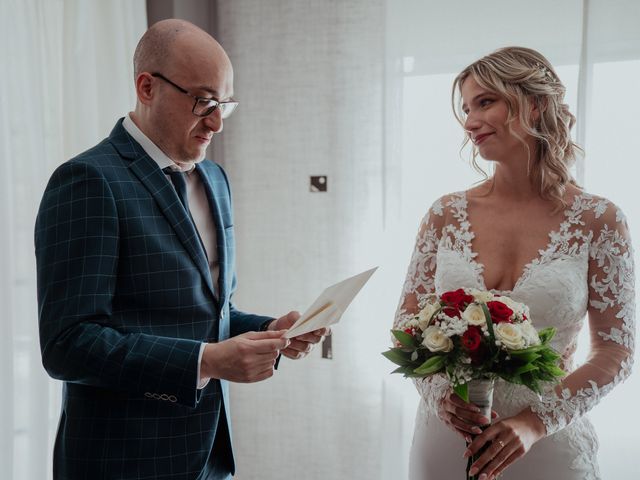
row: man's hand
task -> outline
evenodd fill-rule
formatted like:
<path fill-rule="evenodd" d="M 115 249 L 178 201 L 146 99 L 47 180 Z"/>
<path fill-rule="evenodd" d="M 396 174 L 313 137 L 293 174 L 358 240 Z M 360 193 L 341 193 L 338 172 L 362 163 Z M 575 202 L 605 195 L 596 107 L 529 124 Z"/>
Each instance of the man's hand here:
<path fill-rule="evenodd" d="M 283 337 L 284 331 L 265 331 L 263 332 L 250 332 L 236 336 L 218 343 L 210 343 L 205 346 L 201 366 L 201 378 L 214 378 L 246 383 L 256 382 L 272 377 L 275 362 L 281 350 L 287 348 L 289 340 Z"/>
<path fill-rule="evenodd" d="M 304 357 L 313 349 L 314 345 L 320 342 L 324 336 L 329 335 L 332 331 L 328 328 L 322 328 L 290 339 L 291 341 L 288 347 L 280 352 L 287 357 L 293 359 L 298 359 Z M 272 331 L 285 330 L 291 327 L 300 317 L 300 313 L 296 311 L 292 311 L 285 315 L 275 320 L 268 326 L 268 331 Z"/>

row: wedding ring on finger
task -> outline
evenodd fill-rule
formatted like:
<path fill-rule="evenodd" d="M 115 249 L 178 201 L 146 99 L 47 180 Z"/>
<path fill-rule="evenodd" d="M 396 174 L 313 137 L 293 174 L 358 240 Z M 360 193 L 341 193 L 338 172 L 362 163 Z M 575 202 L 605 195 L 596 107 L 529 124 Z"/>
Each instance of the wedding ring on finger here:
<path fill-rule="evenodd" d="M 500 449 L 504 449 L 505 445 L 505 444 L 502 440 L 498 440 L 497 442 L 500 447 Z"/>

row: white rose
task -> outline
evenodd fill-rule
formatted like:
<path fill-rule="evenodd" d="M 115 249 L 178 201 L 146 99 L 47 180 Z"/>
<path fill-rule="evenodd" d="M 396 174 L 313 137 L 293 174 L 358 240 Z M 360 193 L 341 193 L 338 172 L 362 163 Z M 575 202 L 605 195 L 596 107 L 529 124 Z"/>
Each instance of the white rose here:
<path fill-rule="evenodd" d="M 485 303 L 493 300 L 494 296 L 491 292 L 479 290 L 477 289 L 471 289 L 469 292 L 474 298 L 475 301 Z"/>
<path fill-rule="evenodd" d="M 440 328 L 435 326 L 429 326 L 423 333 L 423 340 L 422 344 L 432 352 L 448 352 L 452 350 L 453 346 L 452 340 L 444 334 Z"/>
<path fill-rule="evenodd" d="M 539 345 L 541 342 L 538 334 L 536 330 L 533 326 L 529 321 L 525 321 L 519 324 L 520 330 L 524 338 L 527 345 Z"/>
<path fill-rule="evenodd" d="M 424 331 L 428 326 L 430 320 L 432 316 L 440 306 L 439 304 L 433 304 L 429 303 L 419 312 L 418 316 L 418 321 L 420 329 Z"/>
<path fill-rule="evenodd" d="M 495 335 L 497 340 L 508 349 L 513 350 L 519 350 L 524 348 L 525 341 L 518 325 L 504 322 L 495 325 Z"/>
<path fill-rule="evenodd" d="M 467 321 L 469 325 L 481 326 L 486 324 L 486 319 L 483 308 L 479 305 L 474 303 L 470 303 L 467 307 L 462 314 L 462 318 Z"/>

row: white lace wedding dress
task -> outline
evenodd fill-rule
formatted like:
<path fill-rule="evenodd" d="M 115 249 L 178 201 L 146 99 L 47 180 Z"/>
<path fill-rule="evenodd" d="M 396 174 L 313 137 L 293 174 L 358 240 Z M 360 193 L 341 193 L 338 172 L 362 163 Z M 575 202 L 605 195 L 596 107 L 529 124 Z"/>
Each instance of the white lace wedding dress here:
<path fill-rule="evenodd" d="M 570 373 L 562 382 L 562 392 L 559 396 L 551 387 L 540 397 L 524 387 L 497 381 L 494 392 L 494 408 L 502 418 L 514 415 L 529 406 L 543 421 L 548 435 L 534 445 L 528 453 L 506 469 L 501 479 L 533 480 L 538 479 L 600 479 L 597 461 L 598 439 L 585 414 L 630 373 L 634 340 L 634 288 L 633 255 L 623 213 L 605 199 L 582 193 L 577 195 L 565 212 L 565 218 L 556 231 L 549 232 L 549 243 L 526 268 L 512 290 L 499 292 L 530 306 L 532 322 L 537 329 L 552 326 L 558 330 L 551 345 L 562 354 L 564 370 Z M 441 293 L 463 287 L 485 289 L 482 265 L 477 262 L 472 248 L 473 228 L 468 219 L 466 193 L 456 193 L 442 198 L 433 205 L 422 221 L 395 322 L 415 312 L 405 312 L 402 306 L 407 295 L 416 294 L 419 301 L 427 293 Z M 448 382 L 441 375 L 415 381 L 422 398 L 418 410 L 410 463 L 410 477 L 415 480 L 464 478 L 466 462 L 463 458 L 464 440 L 449 429 L 436 415 L 436 405 L 448 389 Z M 591 351 L 588 361 L 577 369 L 573 364 L 577 338 L 588 311 L 591 336 Z"/>

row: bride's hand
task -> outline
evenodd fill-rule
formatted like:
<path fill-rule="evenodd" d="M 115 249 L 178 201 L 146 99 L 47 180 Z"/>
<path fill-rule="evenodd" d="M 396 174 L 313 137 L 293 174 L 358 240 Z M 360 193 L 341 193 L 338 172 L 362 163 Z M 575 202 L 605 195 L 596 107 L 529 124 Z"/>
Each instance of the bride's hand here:
<path fill-rule="evenodd" d="M 466 458 L 480 451 L 485 444 L 490 444 L 487 449 L 472 466 L 469 474 L 474 475 L 480 475 L 480 480 L 488 480 L 494 478 L 519 458 L 523 456 L 531 449 L 532 445 L 546 435 L 545 426 L 537 416 L 527 408 L 515 416 L 500 420 L 493 424 L 473 440 L 465 453 Z"/>
<path fill-rule="evenodd" d="M 449 391 L 441 401 L 438 414 L 441 420 L 451 429 L 462 436 L 467 442 L 471 442 L 471 435 L 479 435 L 482 431 L 480 427 L 489 423 L 488 419 L 480 413 L 480 409 L 474 403 L 467 403 L 459 397 L 453 391 Z M 498 414 L 492 410 L 492 418 L 496 418 Z"/>

